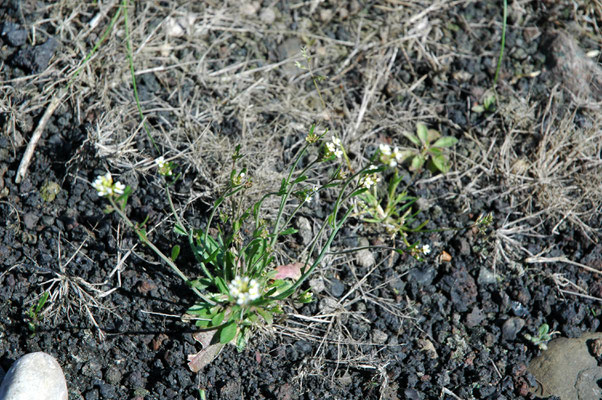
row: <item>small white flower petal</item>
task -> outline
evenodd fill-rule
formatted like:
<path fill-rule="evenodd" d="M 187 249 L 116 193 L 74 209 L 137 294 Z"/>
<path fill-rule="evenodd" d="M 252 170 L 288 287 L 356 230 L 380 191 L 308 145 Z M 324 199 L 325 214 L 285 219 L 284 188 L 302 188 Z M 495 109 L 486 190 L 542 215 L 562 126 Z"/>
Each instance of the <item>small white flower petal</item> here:
<path fill-rule="evenodd" d="M 382 155 L 391 155 L 391 149 L 389 145 L 385 144 L 380 144 L 379 147 L 379 149 Z"/>

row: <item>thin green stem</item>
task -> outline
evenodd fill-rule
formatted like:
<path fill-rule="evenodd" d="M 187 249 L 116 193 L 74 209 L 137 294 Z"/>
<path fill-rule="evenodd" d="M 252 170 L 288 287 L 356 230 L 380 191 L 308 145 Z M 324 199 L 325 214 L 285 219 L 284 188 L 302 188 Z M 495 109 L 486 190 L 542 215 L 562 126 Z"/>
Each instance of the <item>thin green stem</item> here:
<path fill-rule="evenodd" d="M 146 245 L 170 267 L 181 279 L 187 283 L 191 280 L 178 268 L 171 258 L 168 257 L 147 238 L 146 233 L 135 224 L 129 218 L 115 202 L 114 198 L 108 197 L 109 201 L 113 208 L 127 225 L 136 232 L 141 242 Z M 193 292 L 203 300 L 212 305 L 216 303 L 207 298 L 196 288 L 192 287 Z"/>
<path fill-rule="evenodd" d="M 274 246 L 277 240 L 279 232 L 281 221 L 282 216 L 286 204 L 294 186 L 294 184 L 289 186 L 293 173 L 309 145 L 310 144 L 306 144 L 300 151 L 289 171 L 289 173 L 285 181 L 285 186 L 287 189 L 284 195 L 282 196 L 273 232 L 273 236 L 270 242 L 270 247 Z M 303 170 L 304 172 L 307 168 Z"/>
<path fill-rule="evenodd" d="M 344 215 L 340 221 L 336 224 L 328 239 L 317 258 L 309 269 L 287 290 L 279 295 L 273 297 L 272 300 L 281 300 L 286 298 L 293 294 L 301 285 L 312 273 L 322 260 L 328 251 L 336 235 L 347 219 L 351 212 L 350 208 Z M 326 220 L 323 227 L 327 224 Z"/>
<path fill-rule="evenodd" d="M 194 238 L 192 232 L 187 229 L 183 223 L 183 222 L 177 213 L 173 202 L 169 188 L 169 185 L 165 185 L 166 191 L 170 208 L 179 227 L 184 230 L 188 238 L 190 247 L 193 251 L 194 256 L 207 278 L 213 280 L 213 275 L 210 273 L 205 264 L 201 259 L 197 251 L 195 251 L 196 247 L 194 242 Z"/>

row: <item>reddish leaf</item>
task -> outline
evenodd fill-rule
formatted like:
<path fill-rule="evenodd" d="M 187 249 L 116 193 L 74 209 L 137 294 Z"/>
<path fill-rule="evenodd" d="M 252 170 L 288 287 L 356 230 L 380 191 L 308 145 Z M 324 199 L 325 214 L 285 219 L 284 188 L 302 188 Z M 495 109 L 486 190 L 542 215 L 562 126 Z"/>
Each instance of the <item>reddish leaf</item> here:
<path fill-rule="evenodd" d="M 274 279 L 284 279 L 288 278 L 295 279 L 299 279 L 301 276 L 301 269 L 304 264 L 297 262 L 291 264 L 283 265 L 276 267 L 277 274 L 274 277 Z"/>
<path fill-rule="evenodd" d="M 197 353 L 188 355 L 189 367 L 192 372 L 198 372 L 215 359 L 220 352 L 224 345 L 218 342 L 212 344 L 213 339 L 217 332 L 213 330 L 211 331 L 203 331 L 193 334 L 193 338 L 202 344 L 203 349 Z"/>

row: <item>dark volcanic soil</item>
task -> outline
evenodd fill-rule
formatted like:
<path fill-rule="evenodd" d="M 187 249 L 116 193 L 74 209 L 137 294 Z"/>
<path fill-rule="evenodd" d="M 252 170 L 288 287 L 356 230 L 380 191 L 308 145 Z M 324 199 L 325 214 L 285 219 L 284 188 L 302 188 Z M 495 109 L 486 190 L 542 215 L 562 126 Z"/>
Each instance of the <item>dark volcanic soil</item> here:
<path fill-rule="evenodd" d="M 137 241 L 115 216 L 102 213 L 106 204 L 88 184 L 108 168 L 86 136 L 91 122 L 80 122 L 74 104 L 66 103 L 55 112 L 37 149 L 25 180 L 17 185 L 14 178 L 28 140 L 44 110 L 37 108 L 21 118 L 31 125 L 18 127 L 25 139 L 20 143 L 4 133 L 0 141 L 0 366 L 6 371 L 14 360 L 28 352 L 45 351 L 55 356 L 64 368 L 72 399 L 199 399 L 199 389 L 206 390 L 207 399 L 472 399 L 531 398 L 529 388 L 537 385 L 525 366 L 541 351 L 524 338 L 524 333 L 535 333 L 542 322 L 568 338 L 599 329 L 600 305 L 598 301 L 560 293 L 553 274 L 562 274 L 563 279 L 589 289 L 589 296 L 602 297 L 602 277 L 566 263 L 528 264 L 507 253 L 508 259 L 499 256 L 499 233 L 510 214 L 516 220 L 523 216 L 508 199 L 502 181 L 481 177 L 481 186 L 499 185 L 484 195 L 468 192 L 453 194 L 453 184 L 443 179 L 428 181 L 430 174 L 421 175 L 411 193 L 425 200 L 420 216 L 433 231 L 411 236 L 411 240 L 430 245 L 433 251 L 422 263 L 410 257 L 374 251 L 378 267 L 373 271 L 350 257 L 341 262 L 315 303 L 303 306 L 287 304 L 287 310 L 306 316 L 318 315 L 327 298 L 339 299 L 368 273 L 367 287 L 374 288 L 368 297 L 356 292 L 347 300 L 357 300 L 333 322 L 356 342 L 339 345 L 332 336 L 323 344 L 311 338 L 281 333 L 256 336 L 242 354 L 230 346 L 199 375 L 188 371 L 185 357 L 201 348 L 192 338 L 193 326 L 178 319 L 195 300 L 188 288 Z M 456 152 L 470 158 L 472 149 L 464 131 L 484 141 L 503 138 L 504 119 L 496 114 L 472 114 L 469 108 L 492 83 L 501 25 L 485 23 L 502 19 L 498 3 L 480 1 L 447 9 L 447 16 L 456 26 L 441 44 L 453 47 L 458 54 L 445 69 L 435 72 L 424 59 L 408 62 L 400 51 L 391 74 L 399 82 L 411 81 L 413 74 L 427 76 L 414 95 L 441 111 L 440 131 L 460 139 Z M 503 96 L 529 97 L 544 107 L 554 84 L 552 78 L 511 80 L 516 69 L 527 64 L 542 69 L 547 55 L 539 49 L 543 31 L 571 18 L 569 6 L 553 8 L 543 1 L 526 4 L 527 15 L 511 15 L 501 79 Z M 0 34 L 1 82 L 44 70 L 58 47 L 51 41 L 56 32 L 48 31 L 49 39 L 33 49 L 22 37 L 40 13 L 22 16 L 12 2 L 10 7 L 0 7 L 0 22 L 7 33 Z M 562 224 L 555 236 L 516 235 L 521 247 L 534 255 L 548 249 L 545 257 L 561 257 L 602 270 L 599 218 L 592 241 L 570 224 Z M 158 224 L 168 209 L 160 182 L 132 171 L 111 171 L 135 190 L 127 209 L 133 219 Z M 340 235 L 333 249 L 357 247 L 364 238 L 376 246 L 388 238 L 354 220 Z M 38 321 L 35 335 L 28 328 L 27 310 L 44 289 L 56 294 L 51 314 Z M 177 243 L 169 222 L 160 224 L 151 237 L 157 243 Z M 17 104 L 29 100 L 20 94 L 17 80 L 1 85 L 2 97 L 11 94 Z M 495 222 L 481 232 L 471 226 L 479 215 L 492 214 Z M 177 185 L 175 193 L 189 193 L 196 177 L 188 172 Z M 151 81 L 140 80 L 141 89 L 166 97 Z M 366 14 L 386 12 L 371 2 L 361 2 Z M 524 135 L 523 149 L 535 147 L 539 137 Z M 0 109 L 2 132 L 8 132 L 9 114 Z M 49 182 L 61 186 L 54 199 L 48 199 Z M 552 232 L 558 221 L 550 219 L 539 232 Z M 223 123 L 224 134 L 236 134 L 236 124 Z M 188 220 L 201 225 L 206 215 L 187 215 Z M 193 262 L 182 266 L 190 276 L 197 274 Z M 358 103 L 362 96 L 350 95 L 345 101 Z M 460 183 L 468 186 L 475 177 L 465 176 Z M 141 132 L 140 147 L 151 149 Z M 289 324 L 305 324 L 304 320 L 292 318 Z M 353 66 L 347 79 L 357 79 Z M 326 327 L 313 333 L 321 339 Z M 297 10 L 279 6 L 282 13 Z M 339 22 L 332 21 L 334 33 Z"/>

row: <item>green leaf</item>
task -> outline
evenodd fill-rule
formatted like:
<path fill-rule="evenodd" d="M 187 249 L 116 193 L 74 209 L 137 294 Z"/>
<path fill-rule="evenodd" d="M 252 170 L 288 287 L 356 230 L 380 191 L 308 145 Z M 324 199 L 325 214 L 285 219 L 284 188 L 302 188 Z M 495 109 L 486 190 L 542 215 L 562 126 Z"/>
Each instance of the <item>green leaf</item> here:
<path fill-rule="evenodd" d="M 196 320 L 195 325 L 198 327 L 203 328 L 207 328 L 209 325 L 210 321 L 205 319 L 201 319 L 203 320 Z"/>
<path fill-rule="evenodd" d="M 480 114 L 484 112 L 485 112 L 485 108 L 481 105 L 475 104 L 477 105 L 472 106 L 471 110 L 476 113 Z"/>
<path fill-rule="evenodd" d="M 265 320 L 267 324 L 271 325 L 273 322 L 273 317 L 272 313 L 262 308 L 257 308 L 257 313 Z"/>
<path fill-rule="evenodd" d="M 46 303 L 49 297 L 50 293 L 47 291 L 45 291 L 42 295 L 38 301 L 36 308 L 36 314 L 39 313 Z"/>
<path fill-rule="evenodd" d="M 416 124 L 416 129 L 417 135 L 421 142 L 424 144 L 428 143 L 428 131 L 427 126 L 421 123 Z"/>
<path fill-rule="evenodd" d="M 218 288 L 221 293 L 228 294 L 229 292 L 229 291 L 224 281 L 220 276 L 216 276 L 214 280 L 214 282 Z"/>
<path fill-rule="evenodd" d="M 283 231 L 281 231 L 279 235 L 288 235 L 293 234 L 298 232 L 298 230 L 294 228 L 291 227 Z"/>
<path fill-rule="evenodd" d="M 280 189 L 278 195 L 280 196 L 286 194 L 287 188 L 287 182 L 286 178 L 283 178 L 282 180 Z"/>
<path fill-rule="evenodd" d="M 303 182 L 309 178 L 305 175 L 302 175 L 298 177 L 293 181 L 293 184 L 295 184 Z"/>
<path fill-rule="evenodd" d="M 181 235 L 187 235 L 187 231 L 181 226 L 177 224 L 174 227 L 174 233 Z"/>
<path fill-rule="evenodd" d="M 355 197 L 359 195 L 361 195 L 369 191 L 367 190 L 369 189 L 361 187 L 363 188 L 361 188 L 351 193 L 349 197 Z"/>
<path fill-rule="evenodd" d="M 439 155 L 432 158 L 432 161 L 434 165 L 437 169 L 443 173 L 447 173 L 449 171 L 450 167 L 448 160 L 443 155 Z"/>
<path fill-rule="evenodd" d="M 235 321 L 232 321 L 220 329 L 220 335 L 219 339 L 221 344 L 225 344 L 228 343 L 233 340 L 236 335 L 237 330 L 237 326 Z"/>
<path fill-rule="evenodd" d="M 241 329 L 238 334 L 236 338 L 236 347 L 238 352 L 242 352 L 246 346 L 248 337 L 249 336 L 248 331 L 249 333 L 248 329 Z"/>
<path fill-rule="evenodd" d="M 195 280 L 190 280 L 186 282 L 188 285 L 201 291 L 205 290 L 205 289 L 211 285 L 211 281 L 210 280 L 207 284 L 207 281 L 203 279 L 193 279 Z"/>
<path fill-rule="evenodd" d="M 433 147 L 443 148 L 450 147 L 454 145 L 458 142 L 458 139 L 454 137 L 450 136 L 446 136 L 437 140 L 432 146 Z"/>
<path fill-rule="evenodd" d="M 549 325 L 544 323 L 539 328 L 538 333 L 539 337 L 542 337 L 548 333 L 549 329 Z"/>
<path fill-rule="evenodd" d="M 425 161 L 425 160 L 424 156 L 420 155 L 416 155 L 412 160 L 411 164 L 410 169 L 414 171 L 419 170 L 424 165 Z"/>
<path fill-rule="evenodd" d="M 180 252 L 180 246 L 178 245 L 174 245 L 171 252 L 171 260 L 175 262 Z"/>
<path fill-rule="evenodd" d="M 428 151 L 432 156 L 438 156 L 443 154 L 443 153 L 442 149 L 434 147 L 430 147 Z"/>
<path fill-rule="evenodd" d="M 494 94 L 492 94 L 488 96 L 483 100 L 483 105 L 486 111 L 492 111 L 496 103 L 496 99 Z"/>
<path fill-rule="evenodd" d="M 419 146 L 421 145 L 421 141 L 413 134 L 409 132 L 404 132 L 406 131 L 402 132 L 403 135 L 414 144 L 417 146 Z"/>
<path fill-rule="evenodd" d="M 427 142 L 430 143 L 439 138 L 441 135 L 437 130 L 433 129 L 428 129 L 427 134 Z"/>
<path fill-rule="evenodd" d="M 217 326 L 221 324 L 224 318 L 225 314 L 225 312 L 223 311 L 214 316 L 211 320 L 211 325 L 213 326 Z"/>

